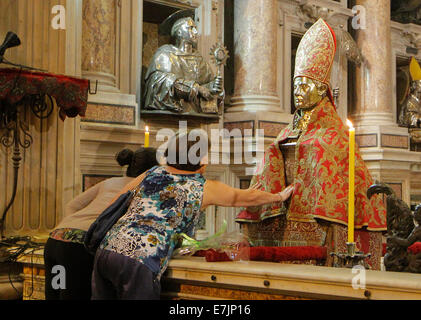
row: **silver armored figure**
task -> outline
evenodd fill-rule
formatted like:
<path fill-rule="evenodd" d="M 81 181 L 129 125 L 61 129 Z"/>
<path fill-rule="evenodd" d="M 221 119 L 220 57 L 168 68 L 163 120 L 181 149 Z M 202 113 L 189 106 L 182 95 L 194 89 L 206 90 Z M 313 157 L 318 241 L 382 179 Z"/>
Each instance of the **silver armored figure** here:
<path fill-rule="evenodd" d="M 421 128 L 421 80 L 415 80 L 417 81 L 412 81 L 411 86 L 410 92 L 408 96 L 404 102 L 402 106 L 401 111 L 399 118 L 399 125 L 403 127 L 414 128 Z"/>
<path fill-rule="evenodd" d="M 175 13 L 166 19 L 161 26 L 159 31 L 164 35 L 167 31 L 175 40 L 175 45 L 167 44 L 159 48 L 156 52 L 152 60 L 146 73 L 145 80 L 144 110 L 157 110 L 170 111 L 178 113 L 212 113 L 202 107 L 207 102 L 214 100 L 216 108 L 213 113 L 218 113 L 216 105 L 222 102 L 224 94 L 223 85 L 223 81 L 221 76 L 215 77 L 209 65 L 196 49 L 198 41 L 198 33 L 196 24 L 193 19 L 194 12 L 183 10 Z"/>

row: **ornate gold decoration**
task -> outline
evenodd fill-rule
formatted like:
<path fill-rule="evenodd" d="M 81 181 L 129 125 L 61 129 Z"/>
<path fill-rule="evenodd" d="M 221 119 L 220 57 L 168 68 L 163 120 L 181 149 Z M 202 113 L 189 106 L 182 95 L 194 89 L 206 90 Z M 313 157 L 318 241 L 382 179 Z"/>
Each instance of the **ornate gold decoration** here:
<path fill-rule="evenodd" d="M 413 57 L 411 58 L 410 67 L 410 73 L 413 81 L 421 80 L 421 68 L 419 64 L 415 58 Z"/>
<path fill-rule="evenodd" d="M 306 33 L 302 39 L 297 50 L 295 69 L 294 79 L 299 76 L 313 79 L 329 85 L 331 70 L 336 50 L 336 40 L 334 32 L 330 27 L 323 19 L 319 19 Z"/>
<path fill-rule="evenodd" d="M 293 130 L 299 130 L 299 132 L 305 131 L 309 122 L 310 122 L 311 116 L 314 110 L 314 108 L 313 108 L 309 110 L 299 110 L 295 113 L 293 123 Z"/>

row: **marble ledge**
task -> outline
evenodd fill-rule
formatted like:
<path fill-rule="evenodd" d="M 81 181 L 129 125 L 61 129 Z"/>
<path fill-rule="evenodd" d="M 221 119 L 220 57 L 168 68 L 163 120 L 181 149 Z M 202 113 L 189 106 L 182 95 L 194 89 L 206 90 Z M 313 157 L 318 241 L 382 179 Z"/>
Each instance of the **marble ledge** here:
<path fill-rule="evenodd" d="M 99 91 L 95 94 L 89 94 L 88 97 L 88 103 L 106 104 L 119 105 L 124 105 L 137 107 L 136 97 L 137 96 L 132 94 L 114 93 L 107 92 L 101 91 Z"/>
<path fill-rule="evenodd" d="M 421 26 L 413 23 L 405 24 L 391 20 L 391 28 L 392 32 L 400 32 L 417 34 L 421 34 Z M 401 36 L 402 36 L 402 34 L 398 34 Z"/>
<path fill-rule="evenodd" d="M 190 257 L 186 258 L 173 258 L 170 262 L 164 280 L 198 284 L 213 287 L 217 286 L 266 292 L 268 291 L 279 294 L 312 298 L 331 299 L 367 299 L 367 292 L 372 300 L 421 300 L 421 274 L 389 272 L 366 270 L 366 287 L 362 289 L 356 289 L 352 288 L 353 278 L 357 275 L 350 269 L 322 267 L 317 266 L 273 263 L 252 261 L 242 262 L 223 262 L 209 263 L 200 257 Z M 38 250 L 34 254 L 30 254 L 20 257 L 18 262 L 29 265 L 34 264 L 38 266 L 43 266 L 43 250 Z"/>
<path fill-rule="evenodd" d="M 306 265 L 297 265 L 261 262 L 250 261 L 246 262 L 225 262 L 209 263 L 199 257 L 190 257 L 188 258 L 173 258 L 170 263 L 166 275 L 166 281 L 184 281 L 213 287 L 217 286 L 260 291 L 267 291 L 292 296 L 306 296 L 311 298 L 332 299 L 367 299 L 367 294 L 371 299 L 385 300 L 383 299 L 402 300 L 421 300 L 421 274 L 387 272 L 366 270 L 366 289 L 353 289 L 352 282 L 355 275 L 351 269 L 322 267 Z"/>
<path fill-rule="evenodd" d="M 388 161 L 405 162 L 409 166 L 412 164 L 421 162 L 421 152 L 415 152 L 407 150 L 392 148 L 373 148 L 368 149 L 362 148 L 360 151 L 364 161 Z"/>
<path fill-rule="evenodd" d="M 99 141 L 121 143 L 138 144 L 143 143 L 145 129 L 126 127 L 116 127 L 85 123 L 81 123 L 80 127 L 81 129 L 80 137 L 81 141 Z M 152 136 L 155 134 L 155 130 L 150 130 Z"/>

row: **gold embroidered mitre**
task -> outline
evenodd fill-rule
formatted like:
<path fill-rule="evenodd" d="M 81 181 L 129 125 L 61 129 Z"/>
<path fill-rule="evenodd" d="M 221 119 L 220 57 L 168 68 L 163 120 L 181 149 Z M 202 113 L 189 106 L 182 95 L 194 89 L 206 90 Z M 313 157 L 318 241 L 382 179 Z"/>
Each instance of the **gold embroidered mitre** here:
<path fill-rule="evenodd" d="M 336 50 L 336 37 L 334 32 L 328 24 L 323 19 L 319 19 L 304 35 L 298 47 L 296 57 L 294 79 L 297 77 L 307 77 L 329 85 L 331 69 L 333 63 Z"/>
<path fill-rule="evenodd" d="M 416 81 L 421 80 L 421 68 L 417 60 L 413 57 L 412 57 L 410 65 L 410 73 L 413 81 Z"/>

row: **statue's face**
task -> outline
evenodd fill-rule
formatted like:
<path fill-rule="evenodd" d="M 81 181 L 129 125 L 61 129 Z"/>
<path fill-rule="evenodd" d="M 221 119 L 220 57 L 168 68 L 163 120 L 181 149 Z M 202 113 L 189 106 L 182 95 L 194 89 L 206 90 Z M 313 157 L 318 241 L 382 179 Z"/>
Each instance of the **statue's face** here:
<path fill-rule="evenodd" d="M 327 85 L 326 87 L 319 85 L 315 81 L 310 78 L 306 77 L 297 77 L 294 81 L 294 101 L 296 109 L 305 109 L 313 107 L 321 101 L 325 95 L 327 91 Z"/>
<path fill-rule="evenodd" d="M 184 40 L 192 44 L 197 44 L 198 40 L 198 32 L 197 27 L 193 19 L 189 18 L 184 21 L 180 26 L 177 31 L 177 38 L 181 40 Z"/>
<path fill-rule="evenodd" d="M 413 85 L 412 83 L 413 88 L 413 92 L 417 97 L 421 97 L 421 80 L 416 80 L 418 81 L 413 81 Z"/>

